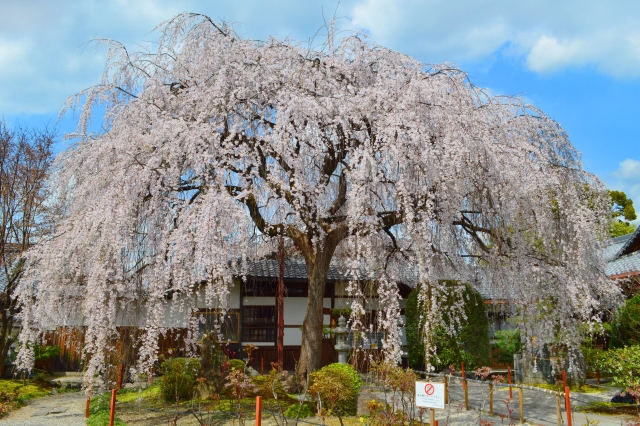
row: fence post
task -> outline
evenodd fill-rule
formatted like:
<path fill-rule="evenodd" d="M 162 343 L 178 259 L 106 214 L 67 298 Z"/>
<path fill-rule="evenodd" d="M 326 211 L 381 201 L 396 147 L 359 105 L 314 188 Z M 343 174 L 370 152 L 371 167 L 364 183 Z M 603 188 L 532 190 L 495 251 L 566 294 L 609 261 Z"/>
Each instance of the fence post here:
<path fill-rule="evenodd" d="M 461 362 L 461 370 L 462 378 L 463 382 L 462 382 L 464 393 L 464 397 L 465 409 L 469 411 L 468 394 L 468 385 L 466 379 L 465 373 L 464 362 Z"/>
<path fill-rule="evenodd" d="M 523 390 L 520 386 L 520 388 L 518 388 L 519 398 L 519 410 L 520 424 L 524 424 L 524 420 L 523 403 Z"/>
<path fill-rule="evenodd" d="M 115 413 L 116 407 L 116 396 L 117 390 L 113 388 L 112 392 L 110 406 L 110 413 L 109 426 L 114 426 Z"/>
<path fill-rule="evenodd" d="M 449 378 L 448 376 L 444 376 L 444 400 L 445 404 L 448 404 L 449 402 L 449 393 L 448 389 L 449 385 Z"/>
<path fill-rule="evenodd" d="M 493 406 L 493 394 L 494 388 L 493 384 L 489 384 L 489 408 L 490 416 L 492 416 L 494 415 Z"/>
<path fill-rule="evenodd" d="M 561 404 L 561 399 L 559 394 L 557 392 L 556 397 L 556 408 L 557 422 L 557 426 L 562 426 Z"/>
<path fill-rule="evenodd" d="M 91 392 L 90 389 L 87 393 L 86 405 L 85 410 L 85 418 L 88 418 L 90 414 L 90 402 L 91 398 L 90 393 Z"/>
<path fill-rule="evenodd" d="M 509 365 L 508 368 L 508 384 L 511 385 L 512 381 L 511 374 L 511 369 Z M 509 398 L 512 399 L 513 397 L 512 391 L 512 387 L 510 386 L 509 387 Z"/>
<path fill-rule="evenodd" d="M 572 416 L 571 409 L 570 394 L 570 390 L 569 386 L 565 386 L 564 388 L 565 394 L 565 406 L 567 418 L 567 424 L 568 426 L 572 426 Z"/>
<path fill-rule="evenodd" d="M 154 369 L 155 368 L 151 367 L 150 368 L 149 380 L 150 384 L 153 384 L 153 381 Z"/>
<path fill-rule="evenodd" d="M 120 364 L 119 367 L 119 371 L 118 384 L 117 388 L 118 390 L 122 389 L 123 375 L 123 364 Z"/>
<path fill-rule="evenodd" d="M 261 361 L 261 375 L 264 375 L 264 359 L 262 356 Z"/>
<path fill-rule="evenodd" d="M 600 379 L 600 371 L 599 369 L 597 370 L 596 371 L 597 384 L 599 385 L 601 384 Z"/>
<path fill-rule="evenodd" d="M 430 411 L 430 424 L 431 426 L 435 426 L 435 421 L 436 423 L 435 416 L 435 409 L 431 408 Z"/>
<path fill-rule="evenodd" d="M 256 400 L 256 409 L 255 422 L 255 426 L 261 426 L 261 421 L 262 401 L 262 397 L 257 395 Z"/>

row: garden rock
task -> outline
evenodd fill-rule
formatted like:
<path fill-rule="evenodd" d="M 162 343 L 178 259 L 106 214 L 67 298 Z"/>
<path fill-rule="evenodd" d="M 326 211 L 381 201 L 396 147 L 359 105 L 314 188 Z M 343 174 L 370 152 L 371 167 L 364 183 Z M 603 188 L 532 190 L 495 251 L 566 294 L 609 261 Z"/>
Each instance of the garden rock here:
<path fill-rule="evenodd" d="M 636 403 L 634 399 L 631 395 L 627 394 L 624 395 L 626 396 L 622 396 L 622 393 L 625 393 L 623 392 L 620 393 L 615 395 L 611 400 L 612 403 L 627 403 L 634 404 Z"/>

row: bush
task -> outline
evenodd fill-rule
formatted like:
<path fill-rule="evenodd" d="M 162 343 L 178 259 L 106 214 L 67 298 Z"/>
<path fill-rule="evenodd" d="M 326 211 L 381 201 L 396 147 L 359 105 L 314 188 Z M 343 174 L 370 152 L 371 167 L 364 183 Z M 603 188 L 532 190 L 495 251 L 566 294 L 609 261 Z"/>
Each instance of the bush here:
<path fill-rule="evenodd" d="M 612 334 L 610 344 L 612 348 L 634 345 L 640 345 L 640 293 L 632 298 L 626 301 L 625 305 L 618 310 L 612 323 Z"/>
<path fill-rule="evenodd" d="M 607 351 L 601 351 L 594 362 L 595 368 L 612 375 L 613 379 L 613 384 L 620 386 L 631 387 L 640 383 L 640 345 L 616 349 L 611 349 Z"/>
<path fill-rule="evenodd" d="M 464 290 L 461 295 L 457 294 L 454 285 L 459 283 L 453 281 L 445 282 L 451 289 L 445 301 L 441 304 L 444 314 L 444 323 L 449 325 L 450 321 L 447 314 L 448 308 L 462 298 L 467 319 L 456 335 L 452 336 L 444 329 L 437 329 L 432 337 L 436 345 L 436 351 L 439 361 L 434 358 L 430 360 L 431 364 L 437 367 L 445 367 L 451 364 L 458 366 L 464 361 L 468 369 L 476 368 L 490 363 L 490 347 L 488 318 L 484 301 L 480 293 L 468 284 L 464 284 Z M 409 367 L 418 370 L 423 370 L 425 366 L 424 342 L 422 329 L 423 325 L 420 319 L 424 307 L 419 306 L 418 296 L 420 292 L 420 285 L 410 292 L 406 305 L 406 330 Z"/>
<path fill-rule="evenodd" d="M 246 365 L 244 361 L 239 359 L 232 359 L 230 360 L 229 361 L 229 367 L 230 369 L 234 369 L 244 371 Z"/>
<path fill-rule="evenodd" d="M 193 358 L 170 358 L 162 363 L 160 368 L 161 380 L 160 380 L 162 397 L 167 401 L 177 401 L 189 399 L 193 397 L 198 371 L 200 364 L 200 360 Z"/>
<path fill-rule="evenodd" d="M 331 364 L 315 372 L 310 375 L 310 384 L 308 392 L 316 398 L 321 400 L 323 407 L 329 412 L 341 416 L 355 415 L 357 411 L 357 397 L 361 382 L 360 378 L 357 372 L 351 365 L 343 364 Z"/>
<path fill-rule="evenodd" d="M 302 406 L 298 403 L 292 405 L 288 407 L 284 414 L 287 417 L 295 419 L 298 418 L 306 418 L 311 417 L 315 415 L 315 409 L 313 405 L 307 402 L 302 404 Z"/>
<path fill-rule="evenodd" d="M 256 376 L 251 379 L 256 388 L 256 395 L 262 396 L 265 399 L 274 399 L 274 389 L 278 400 L 281 402 L 292 402 L 293 398 L 289 396 L 285 389 L 279 373 L 275 370 L 272 370 L 270 374 L 261 376 Z"/>

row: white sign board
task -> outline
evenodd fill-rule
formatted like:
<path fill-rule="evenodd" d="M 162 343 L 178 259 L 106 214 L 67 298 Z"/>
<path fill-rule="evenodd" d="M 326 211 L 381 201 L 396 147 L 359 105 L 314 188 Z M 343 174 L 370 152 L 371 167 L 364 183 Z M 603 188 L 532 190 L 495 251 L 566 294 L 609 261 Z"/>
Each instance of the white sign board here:
<path fill-rule="evenodd" d="M 445 394 L 444 383 L 420 382 L 416 382 L 416 391 L 415 396 L 416 406 L 419 407 L 439 409 L 445 409 Z"/>

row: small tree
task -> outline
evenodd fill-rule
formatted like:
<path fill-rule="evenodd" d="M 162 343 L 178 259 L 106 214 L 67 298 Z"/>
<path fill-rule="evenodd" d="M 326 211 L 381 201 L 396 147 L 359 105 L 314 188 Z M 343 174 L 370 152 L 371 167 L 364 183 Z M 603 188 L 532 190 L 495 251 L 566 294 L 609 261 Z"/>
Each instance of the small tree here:
<path fill-rule="evenodd" d="M 0 366 L 4 365 L 9 349 L 17 337 L 13 332 L 17 307 L 14 292 L 22 276 L 25 266 L 24 252 L 48 233 L 50 229 L 46 220 L 47 205 L 45 203 L 46 189 L 45 182 L 53 156 L 51 148 L 55 134 L 47 129 L 41 130 L 30 130 L 23 128 L 10 129 L 4 121 L 0 121 Z"/>
<path fill-rule="evenodd" d="M 487 364 L 490 360 L 489 325 L 484 300 L 478 291 L 467 284 L 461 285 L 451 280 L 448 284 L 450 290 L 440 301 L 437 305 L 437 309 L 442 309 L 445 313 L 441 324 L 437 327 L 425 330 L 424 324 L 429 316 L 430 300 L 420 301 L 421 288 L 415 288 L 408 297 L 405 310 L 407 321 L 406 330 L 409 366 L 416 369 L 425 369 L 425 363 L 440 367 L 444 367 L 450 364 L 459 365 L 464 361 L 469 368 L 476 367 Z M 437 348 L 435 356 L 425 359 L 424 343 L 425 339 L 436 342 Z M 465 318 L 454 318 L 448 313 L 452 304 L 463 303 L 461 314 Z M 426 337 L 423 333 L 429 333 Z"/>

